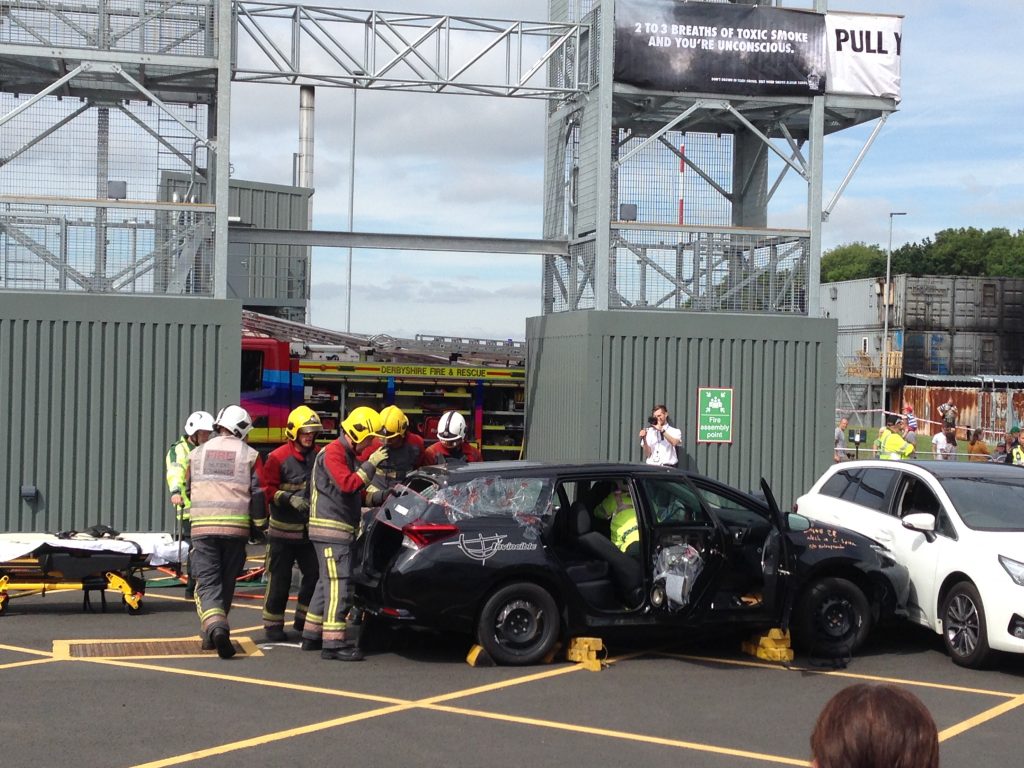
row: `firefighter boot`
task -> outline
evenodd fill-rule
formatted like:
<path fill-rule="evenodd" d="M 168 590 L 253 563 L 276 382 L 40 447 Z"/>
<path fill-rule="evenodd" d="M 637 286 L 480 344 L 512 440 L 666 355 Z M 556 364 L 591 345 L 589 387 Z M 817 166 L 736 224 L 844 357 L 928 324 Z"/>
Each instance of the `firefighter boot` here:
<path fill-rule="evenodd" d="M 211 637 L 213 644 L 216 648 L 218 655 L 221 659 L 229 659 L 235 655 L 235 650 L 230 638 L 228 629 L 224 627 L 215 627 L 211 633 Z"/>
<path fill-rule="evenodd" d="M 364 654 L 356 645 L 348 644 L 338 648 L 326 649 L 322 650 L 321 654 L 321 658 L 327 660 L 352 661 L 360 661 L 364 659 Z"/>

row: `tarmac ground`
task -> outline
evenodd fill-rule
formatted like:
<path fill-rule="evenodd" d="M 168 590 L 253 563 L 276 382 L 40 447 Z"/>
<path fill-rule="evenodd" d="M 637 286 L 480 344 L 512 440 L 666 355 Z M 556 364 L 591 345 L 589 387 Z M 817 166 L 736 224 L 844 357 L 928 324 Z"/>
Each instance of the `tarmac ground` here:
<path fill-rule="evenodd" d="M 260 584 L 240 586 L 230 617 L 239 654 L 227 662 L 199 649 L 197 615 L 179 586 L 148 589 L 141 613 L 129 616 L 111 592 L 106 612 L 84 610 L 80 591 L 14 598 L 0 621 L 0 688 L 3 704 L 0 731 L 3 766 L 73 766 L 84 768 L 187 766 L 279 766 L 313 762 L 370 766 L 618 766 L 722 768 L 809 764 L 809 736 L 821 707 L 838 690 L 857 681 L 891 682 L 914 691 L 930 709 L 940 729 L 942 765 L 990 768 L 1018 765 L 1024 741 L 1024 657 L 1003 657 L 991 670 L 975 671 L 958 668 L 945 656 L 939 637 L 909 624 L 876 632 L 868 646 L 842 669 L 815 666 L 798 656 L 792 664 L 766 662 L 741 654 L 735 639 L 679 643 L 610 640 L 605 668 L 595 672 L 564 660 L 529 668 L 474 667 L 465 663 L 470 639 L 402 631 L 386 632 L 363 663 L 324 662 L 317 653 L 301 652 L 295 632 L 287 643 L 263 644 Z"/>

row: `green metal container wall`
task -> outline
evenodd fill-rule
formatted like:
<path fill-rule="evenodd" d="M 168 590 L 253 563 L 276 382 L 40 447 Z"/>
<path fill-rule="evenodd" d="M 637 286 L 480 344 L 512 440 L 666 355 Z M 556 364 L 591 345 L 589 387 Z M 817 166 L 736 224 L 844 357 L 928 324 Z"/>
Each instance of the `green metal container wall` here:
<path fill-rule="evenodd" d="M 528 356 L 526 458 L 559 461 L 643 461 L 638 435 L 655 403 L 667 405 L 673 423 L 684 432 L 679 464 L 745 490 L 758 490 L 760 477 L 766 477 L 784 508 L 810 487 L 832 460 L 837 321 L 829 319 L 699 313 L 658 313 L 631 311 L 583 311 L 527 319 Z M 733 443 L 698 443 L 695 436 L 698 387 L 733 387 Z"/>
<path fill-rule="evenodd" d="M 214 411 L 238 399 L 240 374 L 240 303 L 211 299 L 3 293 L 0 299 L 0 529 L 6 532 L 55 532 L 84 529 L 101 522 L 121 531 L 173 531 L 174 523 L 164 480 L 164 455 L 190 412 L 199 409 Z M 22 487 L 38 488 L 36 499 L 22 499 Z"/>

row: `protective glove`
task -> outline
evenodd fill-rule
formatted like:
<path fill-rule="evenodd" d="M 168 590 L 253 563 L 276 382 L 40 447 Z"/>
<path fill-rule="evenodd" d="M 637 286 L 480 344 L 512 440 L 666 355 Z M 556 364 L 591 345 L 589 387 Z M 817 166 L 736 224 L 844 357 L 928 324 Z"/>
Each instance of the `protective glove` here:
<path fill-rule="evenodd" d="M 369 456 L 368 461 L 376 467 L 388 458 L 388 451 L 387 447 L 382 446 L 375 451 Z"/>
<path fill-rule="evenodd" d="M 289 502 L 290 506 L 295 510 L 301 513 L 308 513 L 310 508 L 310 501 L 304 497 L 292 494 L 290 497 Z"/>
<path fill-rule="evenodd" d="M 274 503 L 279 507 L 287 505 L 291 506 L 292 493 L 282 490 L 278 490 L 274 495 Z"/>

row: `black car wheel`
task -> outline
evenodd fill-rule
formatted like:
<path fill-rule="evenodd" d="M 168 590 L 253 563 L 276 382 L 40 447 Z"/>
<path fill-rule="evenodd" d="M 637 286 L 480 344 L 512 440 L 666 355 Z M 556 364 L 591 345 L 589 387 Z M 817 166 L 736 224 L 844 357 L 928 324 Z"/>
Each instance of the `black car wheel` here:
<path fill-rule="evenodd" d="M 556 602 L 545 589 L 533 583 L 524 582 L 507 585 L 494 592 L 486 602 L 480 614 L 477 629 L 477 640 L 496 663 L 506 665 L 528 665 L 538 663 L 551 651 L 558 638 L 561 624 Z"/>
<path fill-rule="evenodd" d="M 814 582 L 808 586 L 798 601 L 794 617 L 794 638 L 799 648 L 808 654 L 830 658 L 837 658 L 852 654 L 863 644 L 870 630 L 871 622 L 870 606 L 865 595 L 854 583 L 842 578 L 828 577 Z"/>
<path fill-rule="evenodd" d="M 959 665 L 975 669 L 983 667 L 988 659 L 990 652 L 987 636 L 986 620 L 981 599 L 976 587 L 970 582 L 965 581 L 956 584 L 946 596 L 942 609 L 944 643 L 953 661 Z"/>

